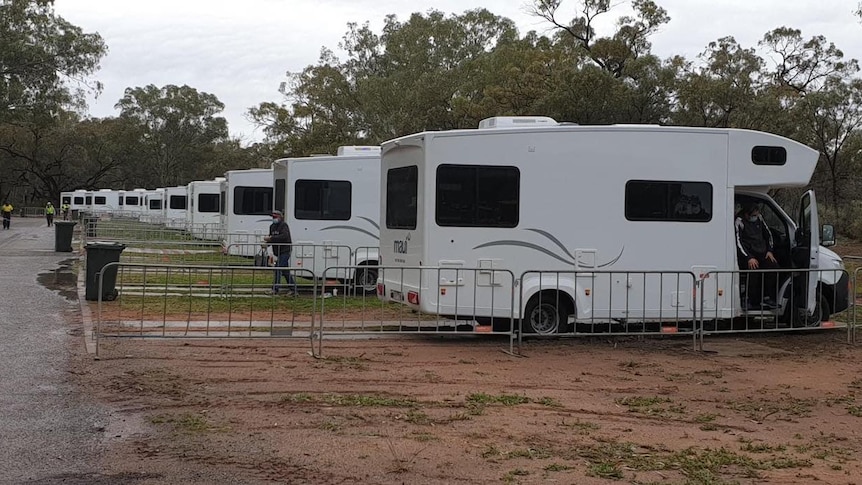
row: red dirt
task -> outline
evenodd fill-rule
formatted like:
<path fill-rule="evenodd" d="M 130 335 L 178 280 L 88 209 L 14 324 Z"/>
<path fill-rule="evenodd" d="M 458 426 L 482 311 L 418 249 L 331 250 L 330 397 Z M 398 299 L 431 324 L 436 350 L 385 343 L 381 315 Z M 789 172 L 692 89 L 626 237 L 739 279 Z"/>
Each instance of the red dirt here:
<path fill-rule="evenodd" d="M 77 359 L 80 382 L 115 409 L 115 435 L 103 468 L 116 476 L 147 475 L 146 483 L 513 483 L 609 483 L 612 477 L 624 483 L 800 483 L 851 484 L 862 475 L 859 457 L 862 441 L 862 348 L 846 344 L 846 332 L 834 330 L 806 334 L 706 338 L 707 353 L 694 352 L 686 338 L 558 340 L 526 342 L 521 358 L 502 353 L 509 341 L 489 336 L 466 339 L 418 338 L 324 342 L 324 359 L 310 357 L 308 340 L 109 340 L 102 344 L 102 360 Z"/>

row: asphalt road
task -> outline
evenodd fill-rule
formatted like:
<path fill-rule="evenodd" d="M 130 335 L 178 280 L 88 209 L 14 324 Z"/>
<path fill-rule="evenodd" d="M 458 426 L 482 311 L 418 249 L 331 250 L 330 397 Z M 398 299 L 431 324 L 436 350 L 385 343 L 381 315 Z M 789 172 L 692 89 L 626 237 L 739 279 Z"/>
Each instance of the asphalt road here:
<path fill-rule="evenodd" d="M 77 302 L 66 298 L 72 294 L 66 290 L 65 296 L 40 284 L 38 274 L 49 284 L 61 280 L 54 271 L 74 255 L 54 252 L 54 230 L 41 218 L 12 218 L 10 230 L 0 230 L 0 484 L 34 483 L 44 484 L 63 483 L 94 483 L 97 475 L 100 442 L 108 418 L 107 412 L 80 392 L 70 379 L 69 368 L 70 349 L 77 345 L 83 349 L 83 338 L 79 331 L 73 336 L 65 315 L 77 306 Z"/>

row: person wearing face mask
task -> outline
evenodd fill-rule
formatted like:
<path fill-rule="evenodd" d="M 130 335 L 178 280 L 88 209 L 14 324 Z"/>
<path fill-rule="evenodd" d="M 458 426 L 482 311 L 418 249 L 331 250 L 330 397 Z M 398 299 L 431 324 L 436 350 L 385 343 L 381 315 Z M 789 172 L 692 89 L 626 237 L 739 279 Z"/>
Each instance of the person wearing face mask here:
<path fill-rule="evenodd" d="M 758 272 L 753 270 L 761 270 L 776 269 L 780 267 L 774 255 L 775 248 L 772 234 L 768 226 L 761 216 L 759 207 L 752 203 L 746 203 L 742 208 L 735 221 L 736 238 L 740 269 L 753 271 L 742 275 L 743 280 L 746 284 L 746 292 L 748 300 L 747 309 L 757 309 L 762 308 L 773 309 L 777 307 L 774 301 L 777 290 L 776 285 L 776 272 Z"/>
<path fill-rule="evenodd" d="M 269 230 L 269 235 L 263 238 L 266 243 L 272 243 L 272 250 L 276 260 L 276 267 L 289 267 L 291 252 L 291 245 L 292 241 L 289 228 L 285 222 L 281 211 L 275 210 L 272 213 L 272 223 Z M 288 270 L 276 270 L 274 273 L 274 279 L 271 294 L 279 294 L 281 287 L 281 280 L 283 275 L 290 287 L 285 293 L 291 295 L 296 294 L 296 284 L 293 276 Z"/>

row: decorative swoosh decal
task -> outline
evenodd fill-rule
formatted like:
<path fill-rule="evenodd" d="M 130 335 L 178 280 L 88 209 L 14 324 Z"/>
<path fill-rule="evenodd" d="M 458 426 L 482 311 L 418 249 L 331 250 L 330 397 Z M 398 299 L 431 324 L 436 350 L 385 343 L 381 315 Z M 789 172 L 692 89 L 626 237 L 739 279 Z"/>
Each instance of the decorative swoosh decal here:
<path fill-rule="evenodd" d="M 598 268 L 602 268 L 613 265 L 614 264 L 620 260 L 623 254 L 624 250 L 624 246 L 623 246 L 618 256 L 614 259 L 609 262 L 602 265 L 597 266 Z"/>
<path fill-rule="evenodd" d="M 374 234 L 369 231 L 351 226 L 343 225 L 339 225 L 337 226 L 331 226 L 321 229 L 321 231 L 340 229 L 349 230 L 359 232 L 368 235 L 374 239 L 379 241 L 379 235 Z"/>
<path fill-rule="evenodd" d="M 562 262 L 571 265 L 576 264 L 572 261 L 567 260 L 543 247 L 530 243 L 519 241 L 507 240 L 509 241 L 498 241 L 481 244 L 473 248 L 474 249 L 497 246 L 510 246 L 523 247 L 541 252 Z"/>
<path fill-rule="evenodd" d="M 473 250 L 490 247 L 502 247 L 507 246 L 522 247 L 538 251 L 552 257 L 568 265 L 577 266 L 573 256 L 572 260 L 568 260 L 561 256 L 541 246 L 531 243 L 521 241 L 509 240 L 500 240 L 481 244 L 473 248 Z M 611 266 L 620 260 L 624 252 L 625 247 L 623 246 L 619 254 L 609 262 L 596 266 L 596 268 L 603 268 Z M 567 250 L 566 254 L 570 254 Z"/>
<path fill-rule="evenodd" d="M 379 231 L 380 229 L 380 227 L 378 223 L 377 223 L 373 220 L 369 218 L 361 216 L 357 217 L 360 219 L 362 219 L 370 223 L 376 229 Z"/>
<path fill-rule="evenodd" d="M 537 233 L 547 238 L 556 244 L 560 248 L 572 259 L 574 260 L 575 258 L 568 250 L 561 241 L 560 241 L 555 237 L 549 233 L 543 230 L 537 229 L 528 228 L 525 230 Z"/>

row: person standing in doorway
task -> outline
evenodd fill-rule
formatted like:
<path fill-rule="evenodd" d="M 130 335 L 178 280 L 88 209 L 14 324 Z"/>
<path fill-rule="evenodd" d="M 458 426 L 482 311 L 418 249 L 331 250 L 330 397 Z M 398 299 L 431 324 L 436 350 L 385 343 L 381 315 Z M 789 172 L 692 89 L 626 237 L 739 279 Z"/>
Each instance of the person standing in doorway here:
<path fill-rule="evenodd" d="M 773 309 L 777 307 L 775 303 L 777 278 L 777 274 L 773 272 L 760 272 L 755 270 L 763 270 L 776 269 L 780 267 L 778 262 L 774 255 L 775 248 L 772 234 L 768 226 L 762 217 L 758 205 L 751 203 L 743 204 L 742 210 L 737 217 L 735 223 L 738 256 L 740 269 L 752 271 L 742 276 L 747 280 L 746 291 L 748 302 L 747 309 L 751 310 L 760 308 Z"/>
<path fill-rule="evenodd" d="M 3 229 L 10 229 L 11 220 L 11 216 L 14 209 L 12 205 L 7 201 L 0 208 L 0 213 L 2 213 L 2 225 Z"/>
<path fill-rule="evenodd" d="M 290 231 L 288 226 L 284 221 L 283 213 L 275 209 L 272 213 L 272 223 L 269 230 L 269 235 L 263 238 L 265 242 L 272 244 L 272 250 L 276 260 L 276 267 L 289 267 L 292 246 L 291 245 L 292 241 Z M 293 275 L 287 270 L 274 270 L 274 279 L 271 294 L 279 294 L 281 286 L 281 280 L 283 275 L 290 287 L 285 293 L 291 295 L 296 295 L 296 284 Z"/>
<path fill-rule="evenodd" d="M 45 209 L 45 214 L 47 222 L 48 227 L 51 227 L 53 225 L 53 221 L 55 213 L 55 209 L 52 203 L 52 202 L 49 201 L 46 206 Z"/>

